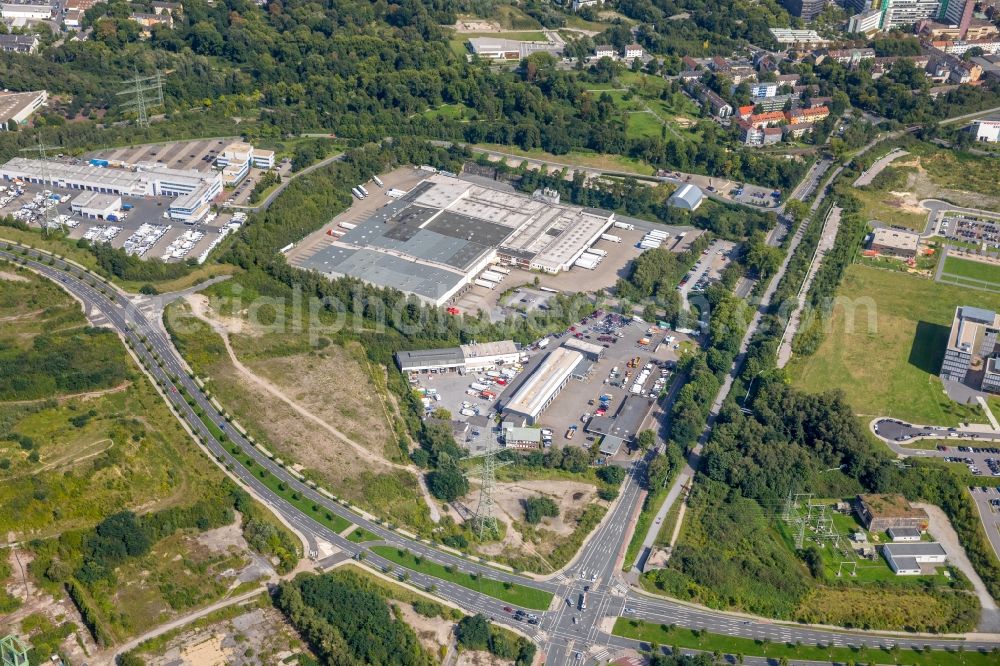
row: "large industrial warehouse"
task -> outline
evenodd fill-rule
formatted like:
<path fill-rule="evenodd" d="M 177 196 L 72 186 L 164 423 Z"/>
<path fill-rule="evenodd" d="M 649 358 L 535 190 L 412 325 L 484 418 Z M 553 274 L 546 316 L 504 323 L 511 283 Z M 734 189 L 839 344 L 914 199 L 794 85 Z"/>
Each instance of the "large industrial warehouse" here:
<path fill-rule="evenodd" d="M 212 201 L 223 189 L 222 176 L 215 172 L 203 172 L 191 169 L 173 169 L 154 162 L 139 163 L 132 168 L 121 168 L 85 163 L 69 163 L 51 160 L 13 158 L 0 168 L 0 179 L 7 181 L 19 180 L 46 186 L 87 191 L 108 195 L 137 197 L 158 196 L 176 197 L 169 205 L 168 214 L 171 219 L 187 222 L 199 221 L 209 210 Z"/>
<path fill-rule="evenodd" d="M 437 173 L 423 181 L 403 197 L 384 206 L 298 265 L 334 277 L 350 276 L 378 286 L 394 288 L 434 305 L 442 305 L 494 262 L 555 274 L 567 270 L 614 223 L 613 212 L 544 202 L 523 195 L 499 191 Z"/>

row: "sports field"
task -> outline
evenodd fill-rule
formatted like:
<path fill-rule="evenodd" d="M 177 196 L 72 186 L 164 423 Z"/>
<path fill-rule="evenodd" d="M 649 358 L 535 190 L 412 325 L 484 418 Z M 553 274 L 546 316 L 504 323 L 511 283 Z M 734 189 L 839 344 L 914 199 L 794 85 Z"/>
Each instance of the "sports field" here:
<path fill-rule="evenodd" d="M 1000 266 L 952 256 L 946 256 L 940 279 L 941 281 L 963 286 L 1000 292 Z"/>
<path fill-rule="evenodd" d="M 971 290 L 902 273 L 855 265 L 848 269 L 838 294 L 838 302 L 827 322 L 828 332 L 816 353 L 809 357 L 794 356 L 788 368 L 793 383 L 802 389 L 813 392 L 835 389 L 843 390 L 855 411 L 862 417 L 887 416 L 915 422 L 952 426 L 966 421 L 985 422 L 981 410 L 952 402 L 945 394 L 937 375 L 956 306 L 966 304 L 995 309 L 1000 307 L 1000 294 Z"/>

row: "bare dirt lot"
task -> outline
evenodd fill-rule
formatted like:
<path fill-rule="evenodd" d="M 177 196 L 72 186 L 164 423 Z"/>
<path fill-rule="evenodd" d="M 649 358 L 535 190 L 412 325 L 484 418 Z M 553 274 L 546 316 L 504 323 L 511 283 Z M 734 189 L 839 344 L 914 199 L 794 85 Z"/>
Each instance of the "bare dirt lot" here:
<path fill-rule="evenodd" d="M 140 653 L 148 666 L 253 666 L 261 664 L 281 664 L 292 656 L 306 651 L 305 646 L 294 630 L 284 619 L 280 612 L 272 608 L 256 608 L 240 615 L 211 625 L 182 632 L 174 637 L 154 653 Z"/>
<path fill-rule="evenodd" d="M 249 362 L 249 367 L 283 388 L 293 400 L 346 434 L 352 439 L 367 446 L 373 453 L 388 458 L 397 447 L 392 440 L 392 432 L 386 420 L 386 408 L 358 358 L 342 347 L 332 345 L 313 353 Z"/>
<path fill-rule="evenodd" d="M 235 346 L 252 356 L 256 332 L 242 320 L 219 320 L 203 298 L 188 301 L 186 307 L 221 336 L 227 359 L 212 363 L 210 386 L 248 432 L 274 450 L 280 458 L 293 462 L 299 471 L 367 509 L 412 526 L 437 514 L 411 465 L 392 462 L 386 458 L 386 446 L 391 430 L 385 416 L 387 407 L 379 401 L 377 391 L 356 356 L 334 345 L 312 352 L 247 362 L 262 366 L 260 371 L 240 361 L 229 341 L 229 330 L 241 330 L 245 334 L 234 339 Z M 179 320 L 187 316 L 183 308 L 177 312 Z M 313 388 L 304 378 L 321 383 Z M 335 423 L 349 431 L 340 430 Z"/>
<path fill-rule="evenodd" d="M 546 479 L 542 480 L 524 480 L 513 482 L 498 482 L 493 493 L 497 509 L 496 518 L 506 526 L 504 538 L 498 542 L 482 545 L 479 549 L 483 554 L 496 556 L 506 552 L 527 552 L 538 556 L 543 559 L 557 546 L 560 538 L 570 536 L 577 526 L 577 520 L 588 504 L 603 503 L 596 499 L 596 488 L 591 484 L 575 481 Z M 532 527 L 529 539 L 517 527 L 525 526 L 523 500 L 535 496 L 545 496 L 554 500 L 559 508 L 559 516 L 555 518 L 544 517 L 541 523 Z M 478 499 L 479 485 L 473 482 L 470 492 L 462 501 L 466 506 L 474 507 Z"/>
<path fill-rule="evenodd" d="M 42 616 L 55 626 L 68 622 L 76 627 L 60 644 L 60 648 L 65 656 L 69 658 L 69 663 L 85 663 L 98 649 L 85 626 L 74 604 L 64 595 L 55 598 L 36 587 L 26 569 L 32 560 L 31 553 L 23 549 L 12 548 L 6 552 L 13 573 L 7 584 L 7 591 L 23 603 L 17 610 L 3 616 L 0 625 L 6 634 L 19 628 L 24 620 L 30 616 Z M 22 638 L 31 638 L 24 632 L 18 632 Z"/>

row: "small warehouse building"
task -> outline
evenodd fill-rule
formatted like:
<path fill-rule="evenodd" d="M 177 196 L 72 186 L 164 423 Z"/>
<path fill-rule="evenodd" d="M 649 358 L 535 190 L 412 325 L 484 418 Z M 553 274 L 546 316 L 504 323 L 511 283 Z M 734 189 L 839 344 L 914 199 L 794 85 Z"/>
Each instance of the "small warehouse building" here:
<path fill-rule="evenodd" d="M 595 416 L 590 419 L 584 429 L 591 434 L 604 436 L 605 440 L 612 438 L 608 443 L 609 447 L 614 444 L 614 438 L 623 443 L 632 442 L 637 436 L 655 401 L 644 396 L 638 395 L 629 395 L 624 400 L 614 416 Z"/>
<path fill-rule="evenodd" d="M 518 362 L 521 354 L 512 340 L 469 344 L 449 348 L 425 350 L 399 351 L 395 353 L 396 364 L 402 372 L 422 372 L 477 371 Z"/>
<path fill-rule="evenodd" d="M 884 532 L 891 528 L 907 527 L 922 531 L 926 530 L 929 520 L 927 513 L 922 509 L 914 507 L 901 495 L 879 494 L 867 494 L 856 496 L 854 509 L 862 523 L 870 532 Z"/>
<path fill-rule="evenodd" d="M 918 250 L 920 236 L 915 233 L 888 228 L 878 228 L 874 232 L 870 248 L 881 255 L 892 256 L 907 259 L 911 259 L 916 257 Z"/>
<path fill-rule="evenodd" d="M 685 210 L 694 211 L 704 202 L 705 196 L 701 189 L 696 186 L 689 184 L 685 184 L 676 190 L 668 199 L 668 205 Z"/>
<path fill-rule="evenodd" d="M 71 204 L 72 212 L 89 219 L 98 219 L 107 220 L 110 216 L 119 214 L 122 204 L 121 196 L 110 194 L 104 194 L 96 192 L 83 192 L 75 197 Z"/>
<path fill-rule="evenodd" d="M 894 528 L 896 527 L 887 529 L 887 534 L 894 543 L 907 542 L 920 542 L 922 533 L 921 531 L 913 528 L 904 527 Z"/>
<path fill-rule="evenodd" d="M 536 428 L 515 426 L 512 422 L 503 422 L 502 427 L 503 444 L 507 448 L 536 449 L 541 447 L 542 438 L 540 429 Z"/>
<path fill-rule="evenodd" d="M 920 575 L 923 571 L 923 565 L 936 564 L 942 564 L 946 562 L 946 553 L 943 547 L 938 542 L 918 542 L 914 543 L 896 543 L 888 544 L 883 547 L 883 554 L 888 564 L 897 575 Z"/>
<path fill-rule="evenodd" d="M 562 346 L 568 349 L 580 352 L 586 359 L 597 362 L 603 356 L 604 348 L 600 345 L 592 343 L 572 337 L 564 342 Z"/>
<path fill-rule="evenodd" d="M 540 415 L 555 399 L 568 382 L 574 370 L 584 357 L 579 352 L 560 347 L 549 353 L 520 386 L 500 407 L 504 417 L 514 422 L 532 425 L 536 424 Z"/>

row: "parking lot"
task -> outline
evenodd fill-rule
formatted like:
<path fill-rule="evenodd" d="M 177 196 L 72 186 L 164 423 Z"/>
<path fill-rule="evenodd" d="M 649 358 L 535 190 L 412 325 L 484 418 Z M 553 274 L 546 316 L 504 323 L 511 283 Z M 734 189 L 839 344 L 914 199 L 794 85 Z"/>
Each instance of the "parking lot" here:
<path fill-rule="evenodd" d="M 164 219 L 163 215 L 172 199 L 167 197 L 122 198 L 123 204 L 132 207 L 121 212 L 121 219 L 114 221 L 87 219 L 73 213 L 71 207 L 73 198 L 81 191 L 26 184 L 18 187 L 11 185 L 0 185 L 6 189 L 0 191 L 0 215 L 11 215 L 33 226 L 41 226 L 45 219 L 45 208 L 54 208 L 53 217 L 67 232 L 70 239 L 84 239 L 97 243 L 109 242 L 113 247 L 147 259 L 156 258 L 168 261 L 178 261 L 201 256 L 231 220 L 231 214 L 209 214 L 200 224 L 188 225 Z"/>
<path fill-rule="evenodd" d="M 976 504 L 988 538 L 996 555 L 1000 558 L 1000 487 L 978 486 L 969 489 Z"/>
<path fill-rule="evenodd" d="M 149 144 L 97 151 L 86 154 L 85 159 L 93 158 L 120 161 L 126 164 L 136 164 L 140 162 L 159 162 L 170 168 L 206 171 L 212 168 L 215 158 L 225 146 L 240 138 L 235 137 L 228 139 L 213 139 L 173 142 L 157 144 Z"/>
<path fill-rule="evenodd" d="M 572 378 L 542 415 L 536 425 L 553 431 L 553 444 L 591 447 L 598 436 L 583 432 L 590 416 L 614 416 L 628 396 L 647 401 L 640 404 L 645 415 L 659 396 L 665 393 L 673 379 L 672 367 L 693 343 L 689 336 L 610 313 L 600 312 L 560 333 L 523 350 L 522 363 L 499 370 L 470 373 L 448 372 L 414 374 L 411 380 L 413 388 L 426 394 L 425 403 L 428 414 L 439 408 L 447 409 L 453 420 L 464 424 L 456 428 L 456 438 L 474 454 L 481 453 L 498 403 L 502 403 L 534 369 L 550 351 L 572 337 L 602 346 L 604 352 L 582 379 Z M 495 394 L 495 398 L 484 398 L 481 386 L 486 386 L 486 395 Z M 601 410 L 602 396 L 606 397 L 606 414 Z M 507 376 L 495 376 L 506 370 Z M 574 425 L 571 438 L 566 436 Z"/>
<path fill-rule="evenodd" d="M 613 289 L 619 278 L 627 277 L 631 268 L 631 262 L 641 254 L 638 243 L 648 230 L 655 228 L 665 231 L 669 236 L 663 247 L 678 253 L 687 249 L 702 232 L 688 227 L 662 225 L 625 217 L 634 229 L 612 227 L 607 233 L 620 238 L 621 242 L 599 240 L 593 245 L 593 249 L 606 252 L 604 258 L 596 268 L 590 269 L 574 266 L 568 271 L 553 275 L 512 268 L 504 280 L 493 290 L 471 284 L 454 296 L 448 305 L 456 307 L 462 312 L 476 312 L 481 310 L 489 315 L 493 321 L 501 321 L 512 314 L 537 308 L 540 300 L 536 303 L 520 302 L 523 294 L 517 298 L 501 297 L 509 288 L 517 286 L 523 290 L 537 279 L 539 287 L 570 293 Z"/>
<path fill-rule="evenodd" d="M 684 309 L 689 309 L 689 294 L 702 291 L 712 284 L 720 280 L 722 273 L 731 261 L 733 249 L 737 246 L 734 242 L 718 239 L 713 242 L 707 249 L 703 251 L 702 258 L 698 260 L 690 272 L 680 283 L 679 289 Z"/>
<path fill-rule="evenodd" d="M 939 221 L 937 230 L 939 235 L 948 239 L 980 244 L 985 244 L 988 248 L 1000 249 L 1000 217 L 993 217 L 985 213 L 980 215 L 969 213 L 945 213 Z"/>

